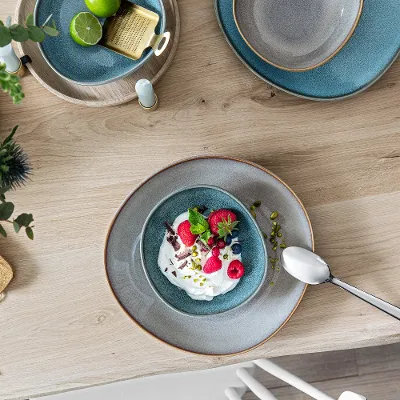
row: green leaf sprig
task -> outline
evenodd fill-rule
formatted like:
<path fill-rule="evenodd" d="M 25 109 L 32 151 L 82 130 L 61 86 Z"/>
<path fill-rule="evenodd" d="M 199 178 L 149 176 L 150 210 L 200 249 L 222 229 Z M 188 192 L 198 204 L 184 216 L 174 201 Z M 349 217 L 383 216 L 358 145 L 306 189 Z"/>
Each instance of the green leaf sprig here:
<path fill-rule="evenodd" d="M 200 235 L 200 240 L 208 246 L 208 241 L 212 234 L 208 222 L 203 215 L 194 209 L 189 209 L 189 221 L 191 225 L 190 229 L 192 233 L 196 235 Z"/>
<path fill-rule="evenodd" d="M 18 76 L 11 74 L 6 71 L 6 64 L 0 64 L 0 86 L 3 92 L 9 94 L 12 98 L 14 104 L 19 104 L 25 96 L 22 90 L 20 83 L 20 79 Z"/>
<path fill-rule="evenodd" d="M 51 36 L 58 36 L 59 32 L 53 19 L 51 22 L 51 26 L 47 24 L 50 22 L 51 16 L 47 19 L 43 25 L 39 27 L 35 25 L 34 20 L 33 14 L 29 14 L 26 19 L 25 26 L 18 24 L 14 24 L 8 27 L 0 19 L 0 47 L 4 47 L 11 43 L 12 40 L 19 42 L 24 42 L 28 40 L 31 40 L 35 42 L 41 42 L 45 39 L 46 35 Z"/>
<path fill-rule="evenodd" d="M 14 229 L 16 233 L 19 233 L 22 228 L 25 228 L 25 232 L 29 239 L 33 240 L 34 238 L 33 228 L 32 224 L 34 220 L 32 214 L 23 213 L 18 216 L 13 220 L 12 217 L 15 207 L 13 203 L 6 201 L 5 193 L 10 189 L 9 185 L 8 187 L 0 187 L 0 235 L 7 238 L 7 233 L 5 229 L 2 224 L 7 223 L 12 224 Z"/>

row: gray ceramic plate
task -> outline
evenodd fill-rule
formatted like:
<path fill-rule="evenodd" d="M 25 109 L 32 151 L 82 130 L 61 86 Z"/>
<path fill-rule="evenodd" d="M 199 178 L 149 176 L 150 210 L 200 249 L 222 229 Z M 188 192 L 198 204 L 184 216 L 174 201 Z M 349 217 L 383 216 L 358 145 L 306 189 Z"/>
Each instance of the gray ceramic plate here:
<path fill-rule="evenodd" d="M 233 0 L 234 18 L 240 33 L 250 48 L 264 60 L 281 69 L 292 71 L 304 71 L 313 69 L 324 64 L 340 51 L 350 38 L 354 31 L 360 18 L 364 0 L 302 0 L 298 1 L 288 0 Z"/>
<path fill-rule="evenodd" d="M 220 315 L 205 316 L 200 318 L 180 314 L 165 305 L 154 292 L 146 278 L 141 262 L 139 244 L 142 227 L 148 215 L 156 204 L 167 195 L 185 186 L 201 184 L 217 186 L 229 191 L 245 204 L 249 205 L 256 200 L 261 200 L 262 204 L 257 213 L 257 220 L 262 230 L 267 230 L 270 225 L 269 216 L 272 210 L 279 210 L 281 214 L 280 222 L 285 233 L 287 244 L 313 249 L 313 235 L 310 221 L 304 208 L 300 201 L 287 185 L 267 170 L 250 162 L 220 157 L 205 157 L 181 161 L 160 171 L 141 184 L 127 199 L 118 212 L 111 226 L 106 243 L 105 254 L 106 273 L 112 290 L 117 300 L 129 316 L 140 326 L 149 333 L 168 344 L 187 351 L 210 355 L 224 355 L 247 351 L 261 344 L 270 338 L 285 324 L 297 307 L 305 292 L 306 285 L 289 276 L 282 268 L 278 271 L 270 269 L 266 283 L 252 300 L 237 310 L 232 310 Z"/>

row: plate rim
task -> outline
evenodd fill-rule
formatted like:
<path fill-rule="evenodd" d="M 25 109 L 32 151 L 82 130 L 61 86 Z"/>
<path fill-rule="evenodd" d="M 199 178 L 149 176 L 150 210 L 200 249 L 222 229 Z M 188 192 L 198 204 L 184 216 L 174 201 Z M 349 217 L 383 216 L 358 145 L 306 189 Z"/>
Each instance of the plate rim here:
<path fill-rule="evenodd" d="M 222 32 L 226 42 L 238 58 L 244 65 L 248 69 L 261 80 L 278 89 L 286 93 L 294 96 L 300 98 L 314 101 L 325 102 L 333 102 L 350 98 L 359 94 L 370 88 L 372 86 L 387 72 L 397 59 L 400 54 L 400 47 L 398 50 L 390 61 L 383 70 L 365 85 L 355 91 L 348 93 L 344 95 L 331 97 L 322 97 L 310 96 L 295 92 L 281 86 L 271 81 L 254 70 L 242 56 L 238 52 L 235 48 L 228 37 L 224 27 L 221 20 L 219 11 L 218 6 L 220 0 L 214 0 L 214 8 L 218 23 L 219 27 Z"/>
<path fill-rule="evenodd" d="M 323 65 L 329 61 L 340 52 L 350 39 L 358 25 L 360 20 L 364 5 L 364 0 L 359 0 L 359 6 L 357 14 L 355 19 L 348 33 L 344 39 L 340 44 L 334 51 L 321 61 L 316 64 L 311 65 L 307 67 L 299 68 L 291 68 L 279 65 L 269 60 L 258 51 L 254 47 L 250 42 L 245 36 L 240 27 L 238 22 L 236 6 L 237 6 L 238 0 L 233 0 L 233 15 L 236 26 L 241 36 L 251 50 L 259 57 L 266 62 L 277 68 L 287 71 L 292 72 L 303 72 L 312 70 L 319 67 Z"/>
<path fill-rule="evenodd" d="M 315 243 L 314 234 L 310 218 L 302 202 L 290 186 L 276 175 L 266 168 L 254 162 L 234 157 L 219 155 L 206 155 L 204 156 L 196 156 L 182 159 L 168 165 L 160 169 L 148 177 L 135 187 L 120 205 L 111 222 L 107 231 L 104 249 L 104 266 L 107 282 L 112 294 L 119 305 L 128 317 L 144 332 L 156 339 L 160 342 L 174 348 L 190 354 L 194 354 L 207 357 L 229 357 L 247 353 L 259 347 L 275 336 L 288 322 L 298 308 L 307 290 L 308 284 L 305 284 L 304 288 L 298 300 L 293 309 L 280 326 L 271 334 L 266 338 L 257 344 L 248 348 L 238 352 L 217 354 L 218 353 L 208 354 L 189 350 L 167 342 L 148 330 L 143 326 L 127 311 L 118 298 L 111 284 L 108 272 L 107 258 L 109 239 L 113 228 L 117 219 L 127 203 L 136 192 L 148 182 L 156 176 L 165 171 L 179 165 L 189 162 L 199 160 L 210 159 L 227 160 L 242 163 L 257 168 L 277 180 L 286 187 L 301 207 L 307 220 L 310 232 L 311 244 L 311 250 L 314 251 L 315 247 Z"/>
<path fill-rule="evenodd" d="M 154 54 L 154 50 L 152 49 L 133 67 L 128 71 L 117 76 L 103 81 L 96 82 L 92 82 L 78 81 L 73 79 L 66 76 L 57 69 L 51 62 L 45 53 L 41 42 L 38 42 L 37 45 L 41 54 L 43 58 L 52 70 L 63 79 L 80 86 L 100 86 L 108 84 L 124 78 L 132 74 L 143 66 L 150 58 Z M 164 3 L 162 0 L 157 0 L 160 5 L 161 11 L 161 17 L 160 34 L 164 33 L 166 25 L 166 15 Z M 39 5 L 42 0 L 37 0 L 34 8 L 33 15 L 35 24 L 38 25 L 37 16 Z"/>

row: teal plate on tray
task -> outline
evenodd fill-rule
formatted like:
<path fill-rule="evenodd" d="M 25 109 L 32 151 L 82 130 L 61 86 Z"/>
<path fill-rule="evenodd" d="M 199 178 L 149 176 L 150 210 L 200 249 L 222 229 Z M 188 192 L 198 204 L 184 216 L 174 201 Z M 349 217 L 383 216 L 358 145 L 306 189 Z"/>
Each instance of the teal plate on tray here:
<path fill-rule="evenodd" d="M 215 7 L 220 26 L 228 42 L 234 51 L 246 66 L 262 79 L 284 91 L 297 96 L 315 100 L 331 100 L 345 98 L 356 94 L 366 89 L 378 80 L 396 59 L 400 50 L 400 0 L 366 0 L 359 23 L 352 37 L 340 52 L 326 64 L 310 71 L 302 72 L 290 72 L 279 69 L 264 61 L 249 48 L 240 34 L 234 20 L 233 7 L 233 0 L 215 0 Z"/>
<path fill-rule="evenodd" d="M 213 314 L 219 314 L 236 308 L 250 301 L 256 294 L 265 280 L 267 271 L 267 253 L 262 233 L 254 219 L 244 205 L 228 192 L 217 187 L 202 185 L 189 187 L 177 191 L 162 200 L 149 215 L 144 225 L 141 242 L 141 254 L 143 266 L 150 283 L 162 301 L 177 311 L 194 316 L 201 316 Z M 180 214 L 197 205 L 205 205 L 208 210 L 227 209 L 231 210 L 237 215 L 239 232 L 238 240 L 242 242 L 242 261 L 245 267 L 245 273 L 235 288 L 225 294 L 214 297 L 212 301 L 201 301 L 192 299 L 187 293 L 170 282 L 161 271 L 158 265 L 159 251 L 165 235 L 165 220 L 171 224 Z"/>
<path fill-rule="evenodd" d="M 103 85 L 128 76 L 145 64 L 154 52 L 150 49 L 145 51 L 144 55 L 138 60 L 133 60 L 99 45 L 88 47 L 83 47 L 75 43 L 70 36 L 69 29 L 70 22 L 75 15 L 80 12 L 88 11 L 84 0 L 37 0 L 34 15 L 36 24 L 41 25 L 51 14 L 61 34 L 57 37 L 48 37 L 39 46 L 44 58 L 53 70 L 63 78 L 80 85 Z M 157 34 L 163 33 L 165 28 L 165 10 L 162 0 L 135 0 L 135 3 L 157 13 L 160 17 L 160 21 L 156 29 Z"/>

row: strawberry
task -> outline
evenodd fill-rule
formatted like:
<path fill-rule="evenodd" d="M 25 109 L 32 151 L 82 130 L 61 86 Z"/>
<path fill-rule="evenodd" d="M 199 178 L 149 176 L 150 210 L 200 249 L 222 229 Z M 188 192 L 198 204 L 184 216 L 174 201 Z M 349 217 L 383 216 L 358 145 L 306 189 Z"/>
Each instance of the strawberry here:
<path fill-rule="evenodd" d="M 244 265 L 238 260 L 233 260 L 229 265 L 227 271 L 227 275 L 232 279 L 237 279 L 241 278 L 244 274 Z"/>
<path fill-rule="evenodd" d="M 222 261 L 216 256 L 211 256 L 207 261 L 203 268 L 203 272 L 207 274 L 210 274 L 215 272 L 221 269 L 222 267 Z"/>
<path fill-rule="evenodd" d="M 187 220 L 179 224 L 178 228 L 177 229 L 177 233 L 180 238 L 182 242 L 185 246 L 193 246 L 196 240 L 197 236 L 192 233 L 190 229 L 191 225 L 189 221 Z"/>
<path fill-rule="evenodd" d="M 231 234 L 233 230 L 237 230 L 236 226 L 239 222 L 235 214 L 231 210 L 223 209 L 218 210 L 214 211 L 209 215 L 208 220 L 211 232 L 219 236 L 217 237 L 225 239 L 226 237 Z"/>

